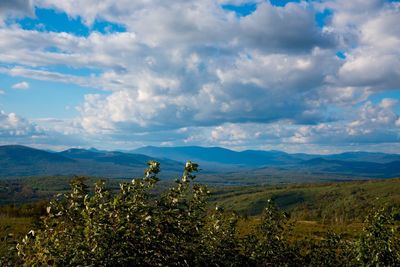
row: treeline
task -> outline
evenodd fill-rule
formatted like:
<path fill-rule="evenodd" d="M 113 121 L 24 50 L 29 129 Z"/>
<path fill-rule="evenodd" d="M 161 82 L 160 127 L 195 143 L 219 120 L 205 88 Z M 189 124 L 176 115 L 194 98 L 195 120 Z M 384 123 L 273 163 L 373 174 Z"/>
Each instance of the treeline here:
<path fill-rule="evenodd" d="M 210 211 L 207 201 L 209 194 L 207 187 L 193 182 L 198 166 L 191 162 L 187 163 L 182 177 L 176 181 L 176 185 L 157 196 L 151 193 L 158 180 L 159 164 L 155 162 L 149 162 L 143 179 L 133 179 L 131 183 L 121 183 L 119 192 L 115 194 L 106 189 L 104 182 L 97 182 L 93 193 L 89 194 L 88 187 L 80 177 L 71 182 L 71 191 L 52 200 L 47 208 L 40 227 L 31 231 L 21 240 L 16 241 L 10 240 L 10 254 L 2 259 L 2 265 L 37 266 L 379 266 L 400 266 L 400 240 L 397 210 L 382 208 L 374 211 L 367 217 L 365 228 L 357 240 L 347 240 L 333 233 L 320 240 L 309 239 L 297 240 L 290 239 L 291 229 L 287 214 L 276 207 L 272 201 L 267 201 L 259 223 L 251 232 L 245 235 L 238 232 L 238 214 L 225 211 L 220 206 Z"/>

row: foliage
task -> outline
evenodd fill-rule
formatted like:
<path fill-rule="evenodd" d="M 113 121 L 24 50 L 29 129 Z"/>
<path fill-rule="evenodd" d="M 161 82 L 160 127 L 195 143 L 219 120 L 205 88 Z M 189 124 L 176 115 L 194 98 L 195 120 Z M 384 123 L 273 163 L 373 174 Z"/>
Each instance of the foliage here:
<path fill-rule="evenodd" d="M 366 266 L 376 266 L 380 265 L 385 266 L 400 266 L 400 244 L 399 227 L 396 223 L 396 219 L 400 215 L 392 208 L 380 208 L 366 218 L 367 225 L 364 230 L 364 233 L 358 242 L 357 251 L 358 252 L 357 259 Z"/>
<path fill-rule="evenodd" d="M 302 245 L 307 248 L 307 252 L 303 259 L 304 262 L 309 266 L 358 266 L 359 264 L 355 259 L 354 244 L 345 239 L 339 234 L 329 232 L 325 238 L 319 242 L 302 242 Z"/>
<path fill-rule="evenodd" d="M 255 233 L 246 236 L 244 244 L 246 252 L 253 264 L 259 266 L 283 266 L 287 265 L 296 266 L 298 255 L 297 249 L 289 243 L 286 234 L 289 229 L 288 224 L 288 215 L 277 208 L 270 199 L 261 217 L 261 222 L 256 229 Z"/>
<path fill-rule="evenodd" d="M 158 182 L 159 163 L 150 160 L 143 178 L 121 183 L 119 192 L 113 193 L 106 188 L 104 181 L 97 182 L 93 192 L 89 190 L 83 177 L 77 177 L 71 183 L 71 191 L 57 197 L 51 201 L 39 226 L 27 234 L 8 257 L 1 260 L 2 265 L 10 264 L 24 266 L 361 266 L 375 265 L 394 266 L 400 264 L 400 248 L 398 227 L 394 210 L 383 209 L 369 216 L 363 233 L 357 241 L 348 240 L 339 235 L 331 234 L 319 240 L 309 240 L 295 241 L 290 238 L 291 226 L 288 214 L 279 210 L 272 200 L 267 201 L 259 222 L 252 232 L 242 235 L 238 230 L 239 216 L 220 207 L 210 210 L 207 201 L 210 193 L 206 187 L 194 182 L 198 164 L 188 161 L 183 173 L 174 186 L 160 194 L 154 194 L 155 186 Z"/>
<path fill-rule="evenodd" d="M 367 214 L 375 207 L 381 207 L 389 203 L 394 206 L 400 207 L 400 179 L 385 179 L 370 181 L 360 181 L 329 183 L 309 184 L 296 184 L 275 186 L 271 185 L 265 186 L 229 187 L 223 187 L 215 188 L 211 197 L 211 201 L 218 203 L 226 208 L 226 210 L 234 210 L 241 214 L 246 214 L 252 216 L 260 215 L 270 198 L 276 203 L 278 207 L 290 213 L 292 218 L 299 220 L 307 220 L 318 221 L 328 224 L 344 224 L 354 222 L 362 222 Z"/>

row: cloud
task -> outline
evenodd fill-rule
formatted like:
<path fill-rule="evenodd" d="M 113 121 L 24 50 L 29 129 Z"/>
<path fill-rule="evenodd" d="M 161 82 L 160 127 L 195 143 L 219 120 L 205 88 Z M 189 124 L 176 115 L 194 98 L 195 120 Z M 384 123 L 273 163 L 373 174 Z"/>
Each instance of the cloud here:
<path fill-rule="evenodd" d="M 96 87 L 96 84 L 90 79 L 82 77 L 71 75 L 61 73 L 52 71 L 48 71 L 26 68 L 22 67 L 4 68 L 0 68 L 0 73 L 4 73 L 13 76 L 22 77 L 39 80 L 46 81 L 55 81 L 67 83 L 71 83 L 83 86 L 88 86 Z M 12 88 L 19 89 L 27 89 L 31 86 L 26 82 L 22 82 L 14 85 Z"/>
<path fill-rule="evenodd" d="M 14 113 L 7 113 L 1 110 L 0 111 L 0 138 L 23 137 L 29 137 L 38 135 L 42 134 L 40 130 L 36 125 L 21 117 L 20 117 Z"/>
<path fill-rule="evenodd" d="M 0 89 L 0 95 L 4 95 L 5 93 L 5 91 Z"/>
<path fill-rule="evenodd" d="M 312 6 L 304 2 L 300 4 L 296 3 L 289 3 L 283 7 L 276 7 L 267 2 L 259 5 L 254 13 L 241 19 L 240 25 L 243 32 L 240 37 L 246 46 L 270 52 L 279 51 L 286 51 L 284 52 L 310 50 L 315 47 L 325 48 L 335 46 L 335 40 L 333 35 L 318 28 L 315 19 L 315 11 Z"/>
<path fill-rule="evenodd" d="M 79 136 L 84 143 L 94 142 L 101 145 L 103 141 L 113 145 L 152 143 L 221 145 L 239 147 L 270 147 L 303 148 L 308 144 L 314 146 L 326 146 L 390 142 L 396 142 L 399 122 L 394 100 L 385 100 L 379 103 L 370 101 L 375 94 L 400 89 L 400 52 L 400 31 L 394 26 L 400 19 L 400 7 L 399 3 L 375 0 L 361 1 L 347 1 L 343 0 L 295 2 L 278 7 L 264 1 L 223 0 L 217 1 L 178 0 L 173 3 L 159 0 L 119 1 L 104 0 L 100 6 L 95 0 L 73 1 L 35 0 L 26 4 L 26 11 L 33 6 L 54 9 L 71 17 L 80 17 L 91 28 L 96 20 L 122 24 L 127 32 L 113 32 L 104 34 L 94 31 L 83 37 L 72 33 L 25 30 L 15 22 L 0 28 L 0 72 L 6 75 L 44 81 L 55 81 L 98 89 L 104 92 L 86 94 L 78 108 L 79 116 L 67 120 L 35 120 L 53 136 Z M 256 10 L 244 18 L 222 8 L 223 4 L 241 5 L 256 2 Z M 315 21 L 316 14 L 329 9 L 332 13 L 322 29 Z M 9 0 L 7 8 L 3 15 L 17 9 Z M 28 88 L 29 84 L 23 82 L 13 86 Z M 335 55 L 339 51 L 346 56 L 343 60 Z M 58 138 L 48 141 L 54 145 Z"/>
<path fill-rule="evenodd" d="M 2 23 L 1 19 L 6 17 L 9 16 L 34 16 L 34 12 L 32 0 L 4 0 L 0 1 L 0 27 Z"/>
<path fill-rule="evenodd" d="M 399 115 L 392 110 L 397 104 L 398 101 L 394 99 L 384 99 L 376 105 L 368 101 L 361 106 L 347 122 L 325 123 L 314 126 L 303 126 L 298 128 L 296 132 L 289 140 L 297 143 L 330 144 L 330 145 L 339 144 L 362 144 L 385 143 L 396 143 L 400 141 L 400 133 Z"/>
<path fill-rule="evenodd" d="M 28 82 L 22 81 L 24 82 L 17 83 L 13 85 L 12 86 L 13 89 L 18 89 L 25 90 L 30 88 L 30 86 Z"/>
<path fill-rule="evenodd" d="M 345 51 L 346 59 L 344 63 L 338 72 L 337 83 L 347 86 L 368 87 L 373 90 L 379 91 L 386 90 L 397 90 L 400 86 L 400 73 L 396 67 L 400 62 L 400 54 L 397 48 L 400 44 L 400 31 L 394 26 L 400 18 L 400 3 L 380 0 L 356 1 L 330 1 L 324 4 L 328 8 L 333 10 L 332 22 L 329 26 L 330 30 L 340 37 L 342 49 Z"/>
<path fill-rule="evenodd" d="M 88 146 L 85 134 L 81 131 L 79 131 L 79 127 L 74 126 L 74 121 L 55 119 L 43 119 L 29 120 L 20 116 L 13 112 L 8 113 L 0 109 L 0 145 L 7 144 L 18 144 L 31 146 L 40 148 L 63 149 L 70 147 Z"/>
<path fill-rule="evenodd" d="M 4 0 L 0 2 L 0 10 L 4 10 L 2 11 L 9 10 L 23 11 L 25 12 L 29 11 L 29 13 L 32 9 L 32 1 L 28 0 Z"/>

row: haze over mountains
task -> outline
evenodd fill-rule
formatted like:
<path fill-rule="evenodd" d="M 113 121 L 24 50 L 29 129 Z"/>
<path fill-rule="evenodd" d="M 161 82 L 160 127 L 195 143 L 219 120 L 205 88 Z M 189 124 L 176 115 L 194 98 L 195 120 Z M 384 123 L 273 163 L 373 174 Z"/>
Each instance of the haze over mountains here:
<path fill-rule="evenodd" d="M 0 146 L 0 177 L 44 176 L 49 175 L 80 175 L 110 177 L 126 177 L 141 176 L 146 166 L 146 162 L 152 159 L 159 161 L 162 167 L 162 177 L 175 178 L 182 171 L 185 160 L 191 160 L 200 164 L 203 174 L 222 174 L 231 173 L 261 176 L 272 171 L 298 172 L 329 175 L 343 175 L 363 177 L 393 177 L 400 176 L 400 155 L 394 154 L 359 152 L 349 152 L 340 154 L 326 155 L 293 154 L 277 151 L 246 150 L 239 152 L 219 147 L 199 147 L 195 146 L 179 147 L 144 147 L 127 152 L 113 151 L 101 151 L 94 149 L 70 149 L 60 152 L 45 151 L 18 145 Z"/>

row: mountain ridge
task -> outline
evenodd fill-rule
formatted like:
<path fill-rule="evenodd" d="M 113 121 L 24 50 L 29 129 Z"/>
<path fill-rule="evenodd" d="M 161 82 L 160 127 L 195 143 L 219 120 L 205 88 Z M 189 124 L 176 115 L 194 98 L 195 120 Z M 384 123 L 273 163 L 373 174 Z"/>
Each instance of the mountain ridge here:
<path fill-rule="evenodd" d="M 176 161 L 159 159 L 144 155 L 134 154 L 127 154 L 120 152 L 105 152 L 74 148 L 59 152 L 50 152 L 25 146 L 15 145 L 8 145 L 4 146 L 0 146 L 0 177 L 46 176 L 49 175 L 73 175 L 96 176 L 104 176 L 117 178 L 131 176 L 142 176 L 143 171 L 146 167 L 146 162 L 153 159 L 159 161 L 163 166 L 164 173 L 171 173 L 178 174 L 182 169 L 184 164 Z"/>
<path fill-rule="evenodd" d="M 146 166 L 146 162 L 153 159 L 160 162 L 163 170 L 162 176 L 175 176 L 180 174 L 186 161 L 191 160 L 200 164 L 203 174 L 218 175 L 230 173 L 258 176 L 273 175 L 278 171 L 285 171 L 285 173 L 297 172 L 333 175 L 345 175 L 363 177 L 391 177 L 400 176 L 400 155 L 370 152 L 349 152 L 327 155 L 317 155 L 301 153 L 291 154 L 281 151 L 248 150 L 234 151 L 226 148 L 216 147 L 185 146 L 177 147 L 161 147 L 149 146 L 127 151 L 108 151 L 93 149 L 72 148 L 59 152 L 51 152 L 19 145 L 0 146 L 0 177 L 12 177 L 42 175 L 78 175 L 116 177 L 141 176 Z"/>

